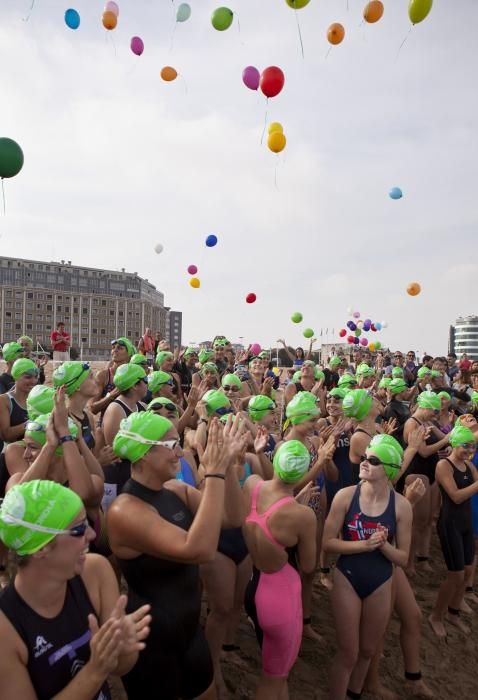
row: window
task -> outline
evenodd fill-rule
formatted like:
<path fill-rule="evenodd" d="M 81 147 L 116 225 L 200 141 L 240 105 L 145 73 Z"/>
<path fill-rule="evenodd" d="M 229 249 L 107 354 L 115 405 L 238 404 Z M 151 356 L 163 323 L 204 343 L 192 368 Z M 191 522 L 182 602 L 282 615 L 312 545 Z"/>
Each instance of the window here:
<path fill-rule="evenodd" d="M 62 312 L 62 307 L 61 305 L 57 305 L 57 312 Z M 37 304 L 37 308 L 39 308 L 38 306 Z"/>
<path fill-rule="evenodd" d="M 82 313 L 83 315 L 87 315 L 88 313 L 88 309 L 87 307 L 83 307 L 82 309 Z"/>
<path fill-rule="evenodd" d="M 15 297 L 18 298 L 22 298 L 23 296 L 23 292 L 18 290 L 16 290 L 15 293 Z"/>
<path fill-rule="evenodd" d="M 65 313 L 69 313 L 70 309 L 70 307 L 69 306 L 65 306 Z"/>
<path fill-rule="evenodd" d="M 28 320 L 32 320 L 33 318 L 33 314 L 29 313 L 26 314 L 26 319 Z"/>
<path fill-rule="evenodd" d="M 17 319 L 21 319 L 22 317 L 22 313 L 20 312 L 16 312 L 15 314 L 15 318 Z"/>
<path fill-rule="evenodd" d="M 12 296 L 12 290 L 8 289 L 7 291 L 6 289 L 6 296 L 7 298 L 11 298 Z"/>
<path fill-rule="evenodd" d="M 47 300 L 52 300 L 53 297 L 52 294 L 47 294 L 46 296 Z"/>
<path fill-rule="evenodd" d="M 28 330 L 32 330 L 33 326 L 30 322 L 30 324 L 27 323 L 26 325 L 26 329 Z"/>
<path fill-rule="evenodd" d="M 92 331 L 93 334 L 97 335 L 97 329 L 95 328 L 93 328 Z"/>
<path fill-rule="evenodd" d="M 101 336 L 102 335 L 105 335 L 106 333 L 106 329 L 102 328 L 100 331 Z"/>
<path fill-rule="evenodd" d="M 16 330 L 20 331 L 21 329 L 21 325 L 20 323 L 16 323 L 15 326 L 15 330 Z"/>
<path fill-rule="evenodd" d="M 74 307 L 73 309 L 73 313 L 76 314 L 78 314 L 78 307 Z"/>
<path fill-rule="evenodd" d="M 82 343 L 86 343 L 87 341 L 87 337 L 82 337 L 81 340 Z"/>
<path fill-rule="evenodd" d="M 110 310 L 109 314 L 110 316 L 114 316 L 114 310 Z"/>
<path fill-rule="evenodd" d="M 7 329 L 11 329 L 12 327 L 12 323 L 10 322 L 6 322 L 5 324 L 5 328 Z"/>
<path fill-rule="evenodd" d="M 52 305 L 47 305 L 46 308 L 47 311 L 52 311 L 53 307 Z"/>
<path fill-rule="evenodd" d="M 12 316 L 12 312 L 8 311 L 5 314 L 7 318 L 11 318 Z"/>
<path fill-rule="evenodd" d="M 16 301 L 18 302 L 15 302 L 15 308 L 22 308 L 24 303 Z"/>
<path fill-rule="evenodd" d="M 33 295 L 34 296 L 32 292 L 28 292 L 27 294 L 27 298 L 29 299 L 33 299 Z"/>

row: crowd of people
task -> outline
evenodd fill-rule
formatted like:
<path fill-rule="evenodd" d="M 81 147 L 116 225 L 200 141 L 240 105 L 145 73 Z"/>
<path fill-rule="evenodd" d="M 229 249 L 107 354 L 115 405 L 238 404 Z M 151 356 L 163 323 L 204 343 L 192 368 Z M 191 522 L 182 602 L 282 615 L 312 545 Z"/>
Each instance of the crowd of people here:
<path fill-rule="evenodd" d="M 208 347 L 171 348 L 148 332 L 137 349 L 125 336 L 111 341 L 111 360 L 95 373 L 86 361 L 57 361 L 50 382 L 45 382 L 45 361 L 33 359 L 31 338 L 23 337 L 2 346 L 6 370 L 0 377 L 0 578 L 1 700 L 103 700 L 111 697 L 108 678 L 120 675 L 129 700 L 228 697 L 223 671 L 228 653 L 237 649 L 240 616 L 245 614 L 255 631 L 263 665 L 255 696 L 260 700 L 287 700 L 288 680 L 304 638 L 319 643 L 321 631 L 311 617 L 313 584 L 318 580 L 330 593 L 337 648 L 329 672 L 330 700 L 358 699 L 365 690 L 386 693 L 380 678 L 380 661 L 393 611 L 399 617 L 403 681 L 409 696 L 434 698 L 432 683 L 421 675 L 421 611 L 414 594 L 413 579 L 418 569 L 429 570 L 431 540 L 436 529 L 447 571 L 427 622 L 438 639 L 445 639 L 452 624 L 465 638 L 470 632 L 468 619 L 478 604 L 474 586 L 478 547 L 478 363 L 465 358 L 424 356 L 419 365 L 413 352 L 373 353 L 358 348 L 314 363 L 312 352 L 285 347 L 293 366 L 284 372 L 275 368 L 267 351 L 235 350 L 224 336 L 217 336 Z M 201 624 L 201 601 L 207 603 L 205 626 Z"/>

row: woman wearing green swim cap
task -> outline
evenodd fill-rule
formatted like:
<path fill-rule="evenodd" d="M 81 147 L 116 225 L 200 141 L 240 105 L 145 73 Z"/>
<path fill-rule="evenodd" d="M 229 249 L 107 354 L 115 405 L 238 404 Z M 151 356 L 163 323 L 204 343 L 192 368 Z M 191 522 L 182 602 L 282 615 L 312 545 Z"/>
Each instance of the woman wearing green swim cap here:
<path fill-rule="evenodd" d="M 17 341 L 23 348 L 24 352 L 24 357 L 28 359 L 32 359 L 35 363 L 39 371 L 38 384 L 42 386 L 45 382 L 45 374 L 44 367 L 48 364 L 49 358 L 47 354 L 40 355 L 38 358 L 33 355 L 33 341 L 31 337 L 27 336 L 20 336 Z"/>
<path fill-rule="evenodd" d="M 249 374 L 249 378 L 243 381 L 242 384 L 243 389 L 241 393 L 243 400 L 243 407 L 247 406 L 248 401 L 251 396 L 262 395 L 272 397 L 274 378 L 265 376 L 263 361 L 260 357 L 255 357 L 250 360 L 248 368 Z"/>
<path fill-rule="evenodd" d="M 315 363 L 307 359 L 302 365 L 300 369 L 300 381 L 298 382 L 288 384 L 284 394 L 284 402 L 285 406 L 299 393 L 303 391 L 307 391 L 312 393 L 322 400 L 324 395 L 323 389 L 324 383 L 324 378 L 320 378 L 318 382 L 315 378 Z M 325 403 L 319 407 L 324 411 Z"/>
<path fill-rule="evenodd" d="M 81 499 L 69 489 L 51 481 L 37 480 L 11 488 L 0 508 L 0 537 L 15 553 L 17 568 L 15 580 L 0 596 L 0 632 L 2 643 L 0 670 L 2 700 L 22 700 L 38 698 L 67 698 L 107 700 L 111 697 L 107 681 L 110 675 L 123 675 L 134 665 L 149 633 L 149 606 L 143 606 L 129 615 L 125 614 L 126 596 L 120 596 L 115 574 L 105 558 L 88 554 L 88 548 L 95 534 L 88 524 Z"/>
<path fill-rule="evenodd" d="M 24 435 L 25 422 L 27 419 L 27 408 L 26 404 L 27 398 L 32 388 L 37 384 L 39 371 L 35 363 L 31 360 L 24 358 L 20 358 L 14 362 L 11 371 L 15 384 L 11 390 L 5 394 L 0 395 L 0 451 L 5 443 L 12 443 L 20 439 Z"/>
<path fill-rule="evenodd" d="M 98 388 L 96 396 L 91 399 L 90 406 L 90 410 L 95 414 L 103 415 L 106 409 L 112 401 L 119 397 L 120 391 L 115 387 L 113 379 L 116 371 L 122 364 L 127 364 L 136 351 L 135 347 L 128 338 L 121 337 L 111 341 L 111 359 L 106 368 L 98 372 L 95 377 Z"/>

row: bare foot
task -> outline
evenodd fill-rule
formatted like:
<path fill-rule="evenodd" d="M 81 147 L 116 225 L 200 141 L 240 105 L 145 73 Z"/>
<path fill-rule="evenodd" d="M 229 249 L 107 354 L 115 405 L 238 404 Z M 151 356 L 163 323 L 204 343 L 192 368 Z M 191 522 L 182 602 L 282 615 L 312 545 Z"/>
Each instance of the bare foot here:
<path fill-rule="evenodd" d="M 416 681 L 406 681 L 405 684 L 407 690 L 407 694 L 413 697 L 426 698 L 434 698 L 435 695 L 431 689 L 421 679 Z"/>
<path fill-rule="evenodd" d="M 415 577 L 416 573 L 416 569 L 412 566 L 410 566 L 405 569 L 405 572 L 408 578 L 412 578 Z"/>
<path fill-rule="evenodd" d="M 474 591 L 467 591 L 469 592 L 465 592 L 465 595 L 466 599 L 474 604 L 478 604 L 478 597 Z"/>
<path fill-rule="evenodd" d="M 433 572 L 433 570 L 428 560 L 424 560 L 426 561 L 417 561 L 416 566 L 417 570 L 421 572 L 429 572 L 427 573 Z"/>
<path fill-rule="evenodd" d="M 436 620 L 431 614 L 428 618 L 431 627 L 436 636 L 440 638 L 446 638 L 447 634 L 442 620 Z"/>
<path fill-rule="evenodd" d="M 448 622 L 456 627 L 465 634 L 470 634 L 471 630 L 465 622 L 461 619 L 459 615 L 448 614 L 447 617 Z"/>
<path fill-rule="evenodd" d="M 311 624 L 305 624 L 303 627 L 303 638 L 309 639 L 315 641 L 322 642 L 323 638 L 313 629 Z"/>
<path fill-rule="evenodd" d="M 320 578 L 320 582 L 322 586 L 324 586 L 327 590 L 331 591 L 333 588 L 333 579 L 331 575 L 332 574 L 321 574 Z"/>
<path fill-rule="evenodd" d="M 466 614 L 472 614 L 473 612 L 472 608 L 471 608 L 465 600 L 462 600 L 462 602 L 460 606 L 460 612 L 462 612 Z"/>
<path fill-rule="evenodd" d="M 366 686 L 364 690 L 366 691 L 367 695 L 376 700 L 399 700 L 400 696 L 392 691 L 385 687 L 379 682 L 374 688 Z"/>

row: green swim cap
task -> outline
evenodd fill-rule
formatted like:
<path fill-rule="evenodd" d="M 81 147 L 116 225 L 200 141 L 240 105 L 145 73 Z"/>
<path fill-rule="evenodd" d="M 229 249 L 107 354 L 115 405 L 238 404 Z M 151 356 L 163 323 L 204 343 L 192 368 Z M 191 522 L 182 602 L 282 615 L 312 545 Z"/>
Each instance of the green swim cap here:
<path fill-rule="evenodd" d="M 276 405 L 272 399 L 264 395 L 258 395 L 251 397 L 248 403 L 248 413 L 252 421 L 256 423 L 263 419 L 267 414 L 275 409 Z"/>
<path fill-rule="evenodd" d="M 130 362 L 131 364 L 135 364 L 140 366 L 144 366 L 143 365 L 147 366 L 147 359 L 143 354 L 139 353 L 136 353 L 131 357 Z"/>
<path fill-rule="evenodd" d="M 214 356 L 214 352 L 210 350 L 202 349 L 199 352 L 198 357 L 199 363 L 203 364 L 207 362 L 210 358 Z"/>
<path fill-rule="evenodd" d="M 216 339 L 213 344 L 213 347 L 216 348 L 221 347 L 225 347 L 228 343 L 227 339 L 221 338 L 220 339 Z"/>
<path fill-rule="evenodd" d="M 228 374 L 224 375 L 221 381 L 221 386 L 223 387 L 226 385 L 239 387 L 237 388 L 242 389 L 242 385 L 241 381 L 237 375 L 233 374 Z"/>
<path fill-rule="evenodd" d="M 83 509 L 83 503 L 77 494 L 56 482 L 44 480 L 34 480 L 12 487 L 7 493 L 0 507 L 0 538 L 7 547 L 15 551 L 21 556 L 33 554 L 41 549 L 57 536 L 57 531 L 66 529 Z"/>
<path fill-rule="evenodd" d="M 478 393 L 477 391 L 473 391 L 471 397 L 471 401 L 473 405 L 478 405 Z"/>
<path fill-rule="evenodd" d="M 426 366 L 422 366 L 418 369 L 417 376 L 420 380 L 421 379 L 425 378 L 427 376 L 431 376 L 433 371 Z"/>
<path fill-rule="evenodd" d="M 476 440 L 474 433 L 467 427 L 462 425 L 456 425 L 453 429 L 449 434 L 449 441 L 450 445 L 454 448 L 464 444 L 475 444 Z"/>
<path fill-rule="evenodd" d="M 140 380 L 146 377 L 146 374 L 143 368 L 138 365 L 128 363 L 119 366 L 114 375 L 113 381 L 116 388 L 122 392 L 130 389 Z M 145 388 L 145 394 L 146 392 L 146 386 Z"/>
<path fill-rule="evenodd" d="M 356 385 L 357 381 L 356 377 L 348 373 L 344 373 L 339 379 L 338 383 L 338 387 L 346 387 L 351 388 L 351 387 Z"/>
<path fill-rule="evenodd" d="M 173 385 L 173 380 L 172 376 L 168 373 L 159 370 L 151 373 L 148 377 L 148 387 L 152 394 L 156 393 L 163 385 L 168 384 Z"/>
<path fill-rule="evenodd" d="M 26 341 L 30 347 L 33 347 L 33 340 L 31 337 L 24 335 L 22 336 L 20 336 L 17 340 L 17 342 L 21 344 L 22 341 Z"/>
<path fill-rule="evenodd" d="M 269 359 L 269 353 L 266 351 L 261 351 L 258 356 L 260 357 L 258 358 L 265 360 L 265 359 Z"/>
<path fill-rule="evenodd" d="M 393 367 L 392 372 L 392 378 L 402 378 L 404 377 L 404 373 L 402 368 L 400 367 Z"/>
<path fill-rule="evenodd" d="M 152 400 L 147 406 L 147 410 L 152 410 L 153 407 L 157 405 L 165 406 L 168 405 L 174 405 L 175 407 L 176 415 L 179 416 L 179 409 L 174 402 L 170 399 L 166 397 L 159 397 L 152 399 Z"/>
<path fill-rule="evenodd" d="M 384 377 L 380 380 L 379 387 L 380 388 L 384 389 L 382 388 L 388 389 L 392 381 L 391 377 Z"/>
<path fill-rule="evenodd" d="M 157 353 L 156 358 L 156 364 L 160 369 L 164 361 L 173 359 L 173 353 L 169 351 L 161 351 Z"/>
<path fill-rule="evenodd" d="M 393 480 L 396 476 L 400 468 L 403 457 L 403 449 L 398 441 L 392 436 L 385 434 L 380 434 L 374 436 L 367 448 L 375 453 L 382 463 L 386 474 L 389 480 Z"/>
<path fill-rule="evenodd" d="M 355 389 L 348 392 L 344 399 L 342 404 L 343 412 L 346 416 L 355 418 L 360 421 L 364 419 L 369 414 L 373 401 L 372 395 L 365 389 Z"/>
<path fill-rule="evenodd" d="M 356 375 L 359 376 L 367 377 L 371 377 L 375 375 L 375 369 L 371 367 L 365 363 L 361 363 L 357 368 L 356 371 Z"/>
<path fill-rule="evenodd" d="M 73 395 L 87 378 L 89 374 L 90 370 L 89 364 L 78 361 L 66 361 L 57 368 L 53 373 L 53 382 L 55 389 L 65 385 L 65 391 L 68 396 Z"/>
<path fill-rule="evenodd" d="M 430 391 L 425 391 L 418 395 L 417 400 L 417 405 L 421 408 L 426 409 L 441 410 L 441 401 L 437 394 Z"/>
<path fill-rule="evenodd" d="M 323 371 L 317 368 L 316 368 L 314 372 L 314 377 L 316 381 L 320 381 L 325 380 L 325 375 Z"/>
<path fill-rule="evenodd" d="M 218 411 L 222 411 L 221 414 L 232 411 L 231 405 L 229 400 L 226 396 L 222 391 L 212 389 L 205 393 L 203 397 L 202 396 L 202 401 L 206 406 L 208 416 L 212 415 Z M 220 409 L 230 409 L 230 411 L 225 411 Z"/>
<path fill-rule="evenodd" d="M 408 389 L 408 386 L 402 377 L 398 377 L 391 380 L 388 387 L 392 394 L 396 395 Z"/>
<path fill-rule="evenodd" d="M 298 425 L 320 415 L 320 411 L 316 403 L 316 397 L 309 392 L 299 392 L 292 399 L 287 406 L 286 411 L 286 416 L 292 425 Z"/>
<path fill-rule="evenodd" d="M 440 399 L 444 399 L 448 401 L 451 401 L 451 396 L 448 392 L 444 391 L 440 391 L 437 395 Z"/>
<path fill-rule="evenodd" d="M 295 483 L 301 479 L 307 472 L 310 464 L 310 454 L 304 444 L 297 440 L 289 440 L 280 445 L 275 454 L 273 460 L 273 466 L 274 472 L 284 483 Z"/>
<path fill-rule="evenodd" d="M 128 417 L 122 420 L 120 424 L 120 428 L 113 441 L 112 447 L 116 456 L 128 460 L 133 464 L 145 456 L 145 455 L 154 445 L 154 441 L 160 441 L 173 426 L 172 422 L 166 418 L 150 411 L 142 411 L 133 413 Z"/>
<path fill-rule="evenodd" d="M 129 358 L 130 358 L 135 354 L 136 350 L 136 349 L 132 343 L 128 338 L 124 337 L 120 337 L 120 338 L 111 341 L 112 346 L 116 344 L 120 345 L 126 348 L 127 349 Z"/>
<path fill-rule="evenodd" d="M 20 358 L 15 361 L 12 367 L 11 375 L 16 382 L 19 378 L 26 373 L 30 374 L 34 374 L 38 377 L 39 371 L 35 363 L 31 360 L 27 358 Z"/>
<path fill-rule="evenodd" d="M 198 355 L 198 350 L 195 348 L 191 346 L 189 347 L 188 347 L 184 353 L 184 357 L 187 357 L 191 355 Z"/>
<path fill-rule="evenodd" d="M 347 395 L 348 391 L 346 388 L 342 387 L 338 387 L 331 389 L 328 393 L 328 395 L 343 400 L 346 395 Z"/>
<path fill-rule="evenodd" d="M 55 389 L 43 385 L 36 385 L 31 390 L 28 395 L 26 403 L 29 420 L 35 420 L 40 415 L 51 413 L 54 407 L 54 403 Z"/>
<path fill-rule="evenodd" d="M 332 356 L 329 361 L 329 365 L 332 367 L 336 367 L 340 365 L 341 363 L 341 358 L 337 356 Z"/>
<path fill-rule="evenodd" d="M 38 415 L 34 420 L 30 420 L 26 423 L 25 430 L 25 436 L 33 440 L 34 442 L 43 447 L 47 443 L 46 432 L 51 413 Z M 75 422 L 70 418 L 68 418 L 68 428 L 69 432 L 76 440 L 78 437 L 78 428 Z M 63 448 L 60 444 L 55 450 L 55 454 L 59 456 L 63 456 Z"/>
<path fill-rule="evenodd" d="M 297 370 L 293 375 L 292 380 L 293 383 L 297 383 L 300 382 L 301 376 L 301 370 Z"/>
<path fill-rule="evenodd" d="M 203 376 L 206 371 L 215 372 L 213 373 L 219 374 L 218 369 L 215 363 L 209 362 L 205 362 L 202 366 L 200 370 L 200 375 Z"/>
<path fill-rule="evenodd" d="M 437 378 L 442 376 L 442 373 L 439 371 L 437 370 L 433 370 L 432 369 L 431 374 L 433 378 Z"/>
<path fill-rule="evenodd" d="M 8 363 L 13 361 L 22 355 L 23 355 L 24 351 L 23 347 L 17 342 L 13 341 L 13 342 L 6 343 L 3 347 L 2 351 L 4 360 Z"/>

